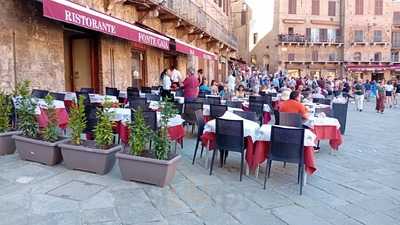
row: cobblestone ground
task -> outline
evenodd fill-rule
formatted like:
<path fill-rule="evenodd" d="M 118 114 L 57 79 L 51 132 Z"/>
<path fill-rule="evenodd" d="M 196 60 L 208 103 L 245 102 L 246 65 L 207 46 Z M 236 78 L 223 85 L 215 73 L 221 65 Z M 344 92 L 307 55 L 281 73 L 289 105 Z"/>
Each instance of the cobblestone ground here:
<path fill-rule="evenodd" d="M 309 177 L 302 196 L 298 195 L 297 168 L 289 165 L 284 169 L 280 163 L 276 163 L 273 167 L 267 190 L 262 190 L 262 179 L 252 175 L 239 182 L 239 161 L 237 156 L 230 155 L 225 168 L 216 168 L 213 176 L 209 176 L 202 159 L 197 160 L 195 167 L 190 164 L 194 146 L 194 138 L 186 138 L 183 153 L 184 157 L 180 164 L 177 175 L 171 185 L 163 189 L 143 184 L 122 181 L 117 166 L 110 174 L 103 176 L 68 170 L 62 165 L 51 167 L 20 160 L 17 154 L 0 157 L 0 225 L 73 225 L 86 224 L 107 225 L 128 224 L 167 225 L 196 225 L 200 224 L 215 225 L 279 225 L 283 224 L 304 225 L 326 225 L 330 224 L 351 225 L 363 224 L 374 225 L 391 225 L 400 224 L 400 108 L 389 110 L 382 115 L 374 113 L 372 104 L 367 104 L 365 112 L 355 112 L 353 104 L 350 108 L 346 135 L 340 151 L 330 155 L 327 143 L 323 143 L 321 152 L 316 155 L 318 170 L 315 175 Z"/>

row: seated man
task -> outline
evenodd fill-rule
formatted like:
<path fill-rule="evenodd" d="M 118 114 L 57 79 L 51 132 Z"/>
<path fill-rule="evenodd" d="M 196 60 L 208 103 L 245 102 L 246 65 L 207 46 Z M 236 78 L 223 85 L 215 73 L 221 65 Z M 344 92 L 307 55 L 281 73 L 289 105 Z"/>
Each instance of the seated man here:
<path fill-rule="evenodd" d="M 289 100 L 282 102 L 279 107 L 279 112 L 295 113 L 299 113 L 305 121 L 306 120 L 308 119 L 308 111 L 304 105 L 300 103 L 301 99 L 301 96 L 299 91 L 292 91 L 290 94 Z"/>

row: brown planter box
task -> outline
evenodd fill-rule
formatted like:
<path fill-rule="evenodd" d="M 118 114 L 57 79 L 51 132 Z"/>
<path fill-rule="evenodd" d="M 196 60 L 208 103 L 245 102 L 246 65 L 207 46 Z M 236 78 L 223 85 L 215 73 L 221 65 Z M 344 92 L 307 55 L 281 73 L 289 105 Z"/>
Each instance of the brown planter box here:
<path fill-rule="evenodd" d="M 0 155 L 12 154 L 15 152 L 16 148 L 15 142 L 12 138 L 13 135 L 18 135 L 22 133 L 19 131 L 9 131 L 11 132 L 0 133 Z"/>
<path fill-rule="evenodd" d="M 109 149 L 104 150 L 102 149 L 96 149 L 83 146 L 74 145 L 69 143 L 63 143 L 65 144 L 60 144 L 60 146 L 66 167 L 72 169 L 81 170 L 91 172 L 102 175 L 108 173 L 112 169 L 114 165 L 116 160 L 115 155 L 118 151 L 122 150 L 122 146 L 119 145 Z"/>
<path fill-rule="evenodd" d="M 51 166 L 59 163 L 62 161 L 62 157 L 60 149 L 58 145 L 69 140 L 67 139 L 61 140 L 53 143 L 49 142 L 17 135 L 12 136 L 15 140 L 16 148 L 22 160 L 32 161 L 44 164 Z"/>
<path fill-rule="evenodd" d="M 129 181 L 136 181 L 145 183 L 152 184 L 162 187 L 168 184 L 174 178 L 177 166 L 177 162 L 178 163 L 181 157 L 180 155 L 175 156 L 175 157 L 168 161 L 154 159 L 136 156 L 120 152 L 121 153 L 117 153 L 117 157 L 119 160 L 119 165 L 121 173 L 123 179 Z"/>

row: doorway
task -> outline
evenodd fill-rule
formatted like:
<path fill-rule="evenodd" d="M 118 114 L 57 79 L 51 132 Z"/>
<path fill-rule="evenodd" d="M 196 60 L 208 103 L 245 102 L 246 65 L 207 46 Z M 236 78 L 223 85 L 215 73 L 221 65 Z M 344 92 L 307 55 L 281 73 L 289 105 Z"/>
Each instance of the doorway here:
<path fill-rule="evenodd" d="M 145 73 L 144 68 L 145 63 L 144 58 L 144 53 L 140 51 L 133 50 L 132 53 L 131 59 L 132 61 L 132 67 L 131 71 L 132 75 L 132 85 L 133 87 L 137 87 L 139 88 L 145 86 L 147 82 L 146 77 L 144 74 Z"/>
<path fill-rule="evenodd" d="M 384 73 L 372 73 L 371 80 L 378 81 L 384 80 Z"/>
<path fill-rule="evenodd" d="M 82 88 L 94 88 L 98 94 L 100 90 L 99 84 L 98 61 L 98 42 L 96 36 L 88 34 L 82 31 L 69 29 L 64 31 L 64 42 L 65 76 L 65 89 L 68 91 L 78 91 Z"/>

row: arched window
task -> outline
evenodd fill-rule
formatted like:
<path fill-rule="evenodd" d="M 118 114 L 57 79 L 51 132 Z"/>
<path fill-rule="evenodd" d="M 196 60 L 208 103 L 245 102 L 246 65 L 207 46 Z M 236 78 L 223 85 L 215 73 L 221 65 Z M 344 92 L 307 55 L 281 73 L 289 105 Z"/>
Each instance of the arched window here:
<path fill-rule="evenodd" d="M 362 57 L 361 52 L 355 52 L 353 58 L 354 61 L 361 61 Z"/>

